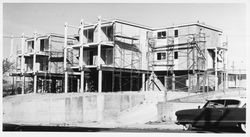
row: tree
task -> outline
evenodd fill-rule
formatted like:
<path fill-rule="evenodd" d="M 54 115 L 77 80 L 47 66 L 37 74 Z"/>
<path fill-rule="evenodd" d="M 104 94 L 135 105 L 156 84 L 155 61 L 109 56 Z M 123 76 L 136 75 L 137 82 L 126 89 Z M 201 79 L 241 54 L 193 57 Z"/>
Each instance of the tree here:
<path fill-rule="evenodd" d="M 9 61 L 8 58 L 7 58 L 3 60 L 3 65 L 2 63 L 3 70 L 3 74 L 4 74 L 10 71 L 14 64 L 14 63 Z"/>

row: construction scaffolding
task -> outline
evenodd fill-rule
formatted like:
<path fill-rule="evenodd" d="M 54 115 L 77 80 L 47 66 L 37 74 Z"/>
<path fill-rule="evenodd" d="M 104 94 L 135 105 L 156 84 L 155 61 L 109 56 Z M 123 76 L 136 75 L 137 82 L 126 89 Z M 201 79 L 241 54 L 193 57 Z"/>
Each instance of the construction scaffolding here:
<path fill-rule="evenodd" d="M 23 34 L 21 38 L 21 47 L 19 47 L 15 56 L 16 60 L 16 69 L 9 75 L 13 77 L 13 84 L 16 88 L 14 89 L 19 93 L 21 89 L 21 94 L 30 93 L 58 93 L 62 92 L 62 73 L 63 53 L 61 49 L 61 43 L 63 43 L 62 36 L 57 34 L 52 33 L 44 35 L 39 35 L 35 32 L 34 37 L 27 37 Z M 70 38 L 72 42 L 75 39 Z"/>
<path fill-rule="evenodd" d="M 163 83 L 167 90 L 178 91 L 201 92 L 216 90 L 216 88 L 210 88 L 211 81 L 208 75 L 215 74 L 215 78 L 217 73 L 216 66 L 212 73 L 208 72 L 207 64 L 207 60 L 206 58 L 208 53 L 208 49 L 206 45 L 206 37 L 210 37 L 203 32 L 201 32 L 202 29 L 198 29 L 201 31 L 192 34 L 188 32 L 188 33 L 184 35 L 172 36 L 168 33 L 164 33 L 163 37 L 152 37 L 152 36 L 148 38 L 148 43 L 153 50 L 149 50 L 152 60 L 153 67 L 151 67 L 152 73 L 156 73 L 156 75 L 152 74 L 151 76 L 153 77 L 151 81 L 158 87 L 157 82 L 152 81 L 156 81 L 154 77 L 156 76 L 156 79 L 161 81 Z M 184 56 L 186 55 L 186 61 L 182 62 L 176 62 L 175 59 L 178 58 L 178 53 Z M 165 40 L 167 44 L 165 45 L 157 46 L 157 39 Z M 154 59 L 157 52 L 157 58 L 163 58 L 164 60 L 159 63 L 155 62 L 158 59 Z M 186 64 L 186 68 L 183 70 L 178 70 L 178 66 L 181 66 L 182 64 Z M 164 65 L 165 69 L 163 70 L 155 70 L 158 66 L 163 67 Z M 214 64 L 217 65 L 217 57 L 214 57 Z M 158 57 L 160 56 L 159 52 L 167 53 L 162 55 L 164 57 Z M 211 85 L 217 85 L 216 82 L 218 80 L 214 80 L 214 83 Z M 222 76 L 225 77 L 220 80 L 224 82 L 226 76 Z M 224 62 L 224 66 L 223 70 L 225 70 L 225 60 Z M 179 42 L 177 41 L 187 41 L 185 42 Z M 186 72 L 184 74 L 180 74 L 184 72 L 182 71 Z M 179 84 L 178 88 L 175 86 Z M 154 90 L 154 87 L 151 88 Z M 225 57 L 225 55 L 222 56 Z"/>
<path fill-rule="evenodd" d="M 49 93 L 88 92 L 100 92 L 133 91 L 158 90 L 161 91 L 177 91 L 200 92 L 205 92 L 223 87 L 224 90 L 227 77 L 225 55 L 227 48 L 223 47 L 208 47 L 206 38 L 211 37 L 203 29 L 199 24 L 192 25 L 198 28 L 189 33 L 189 26 L 185 26 L 188 30 L 186 33 L 178 34 L 181 27 L 174 27 L 156 30 L 136 24 L 119 20 L 109 20 L 98 17 L 98 21 L 96 24 L 84 22 L 82 19 L 79 26 L 75 26 L 65 23 L 64 30 L 64 35 L 48 34 L 50 35 L 38 35 L 36 32 L 33 37 L 26 38 L 22 35 L 22 50 L 17 53 L 17 62 L 20 67 L 20 71 L 11 74 L 12 76 L 21 77 L 22 84 L 22 94 L 27 93 Z M 208 68 L 208 57 L 209 55 L 213 63 L 213 68 Z M 222 58 L 223 68 L 218 69 L 218 58 Z M 68 34 L 70 28 L 77 32 L 72 35 Z"/>

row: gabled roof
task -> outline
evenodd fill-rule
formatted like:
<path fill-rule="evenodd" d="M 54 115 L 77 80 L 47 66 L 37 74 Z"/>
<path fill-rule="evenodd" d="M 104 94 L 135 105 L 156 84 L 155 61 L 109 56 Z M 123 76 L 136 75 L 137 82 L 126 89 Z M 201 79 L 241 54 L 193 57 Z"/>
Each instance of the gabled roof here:
<path fill-rule="evenodd" d="M 169 29 L 178 28 L 192 26 L 198 26 L 213 30 L 218 32 L 222 32 L 222 30 L 218 28 L 208 25 L 204 23 L 194 22 L 190 23 L 187 23 L 183 24 L 173 25 L 168 27 L 156 28 L 153 30 L 158 30 Z"/>
<path fill-rule="evenodd" d="M 156 28 L 144 25 L 132 22 L 119 19 L 115 18 L 117 19 L 115 19 L 108 21 L 103 22 L 102 24 L 110 24 L 108 23 L 112 24 L 113 22 L 117 22 L 119 23 L 133 26 L 138 27 L 149 30 L 154 31 L 166 29 L 170 29 L 183 27 L 194 26 L 198 26 L 213 30 L 218 32 L 222 32 L 222 30 L 218 28 L 208 25 L 204 23 L 196 22 L 181 24 L 174 25 L 165 27 L 162 27 Z M 92 25 L 87 25 L 84 27 L 92 27 L 98 24 L 96 23 Z"/>
<path fill-rule="evenodd" d="M 46 33 L 48 34 L 38 35 L 37 37 L 38 39 L 42 38 L 46 38 L 47 36 L 47 38 L 51 36 L 60 37 L 60 38 L 64 38 L 64 35 L 55 33 Z M 34 35 L 33 37 L 30 37 L 25 40 L 30 40 L 34 39 Z M 75 39 L 75 38 L 71 36 L 69 37 L 68 35 L 68 39 Z"/>

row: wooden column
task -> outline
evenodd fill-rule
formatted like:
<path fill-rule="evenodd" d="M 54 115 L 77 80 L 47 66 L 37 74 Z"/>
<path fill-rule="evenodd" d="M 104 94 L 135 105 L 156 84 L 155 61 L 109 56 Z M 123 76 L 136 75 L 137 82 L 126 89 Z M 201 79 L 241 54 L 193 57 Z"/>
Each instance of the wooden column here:
<path fill-rule="evenodd" d="M 175 91 L 175 74 L 173 72 L 172 77 L 172 91 Z"/>
<path fill-rule="evenodd" d="M 217 67 L 218 69 L 217 62 L 217 49 L 216 47 L 214 51 L 215 53 L 214 65 L 215 64 L 214 66 L 215 74 L 214 80 L 215 82 L 214 81 L 215 85 L 215 91 L 218 90 L 218 76 Z"/>
<path fill-rule="evenodd" d="M 205 86 L 206 88 L 206 83 L 207 71 L 205 71 L 203 75 L 203 86 L 202 91 L 204 94 L 206 89 Z"/>
<path fill-rule="evenodd" d="M 165 92 L 164 96 L 165 102 L 167 101 L 167 97 L 168 87 L 167 83 L 168 81 L 167 76 L 164 76 L 164 83 L 165 89 L 164 94 Z"/>
<path fill-rule="evenodd" d="M 65 24 L 64 39 L 64 80 L 65 78 L 64 83 L 64 93 L 67 93 L 68 91 L 68 79 L 67 64 L 67 37 L 68 25 L 66 22 Z"/>
<path fill-rule="evenodd" d="M 83 60 L 83 48 L 81 45 L 80 50 L 80 63 L 81 61 L 80 65 L 81 73 L 81 77 L 80 86 L 81 84 L 80 88 L 80 92 L 83 93 L 84 91 L 84 75 L 85 71 L 84 73 Z"/>
<path fill-rule="evenodd" d="M 36 93 L 37 91 L 37 73 L 36 75 L 37 70 L 36 63 L 36 59 L 37 45 L 37 32 L 35 32 L 34 39 L 34 46 L 33 53 L 34 51 L 33 58 L 33 73 L 34 77 L 33 81 L 34 79 L 33 83 L 34 81 L 33 86 L 33 92 Z"/>
<path fill-rule="evenodd" d="M 24 65 L 25 61 L 24 61 L 25 47 L 25 38 L 23 33 L 22 35 L 21 42 L 21 46 L 22 50 L 21 48 L 22 52 L 21 61 L 21 67 L 22 79 L 24 82 L 25 76 L 24 78 L 24 73 L 25 69 L 24 71 Z M 24 83 L 23 81 L 22 87 L 22 92 L 20 93 L 24 94 L 24 90 L 25 86 Z"/>
<path fill-rule="evenodd" d="M 80 50 L 80 58 L 79 60 L 81 73 L 81 77 L 80 86 L 81 84 L 80 89 L 80 93 L 83 93 L 84 91 L 84 68 L 83 64 L 84 66 L 83 57 L 83 48 L 84 50 L 83 46 L 84 40 L 83 41 L 84 37 L 83 35 L 84 31 L 84 24 L 83 20 L 81 20 L 80 33 L 80 39 L 79 37 L 80 41 L 80 45 L 81 43 Z"/>
<path fill-rule="evenodd" d="M 98 55 L 98 62 L 97 66 L 98 70 L 98 92 L 101 93 L 102 91 L 102 75 L 101 60 L 101 17 L 98 17 L 98 27 L 97 25 L 98 33 L 98 48 L 97 55 L 98 53 L 97 57 Z"/>
<path fill-rule="evenodd" d="M 145 73 L 142 73 L 142 91 L 145 91 Z"/>

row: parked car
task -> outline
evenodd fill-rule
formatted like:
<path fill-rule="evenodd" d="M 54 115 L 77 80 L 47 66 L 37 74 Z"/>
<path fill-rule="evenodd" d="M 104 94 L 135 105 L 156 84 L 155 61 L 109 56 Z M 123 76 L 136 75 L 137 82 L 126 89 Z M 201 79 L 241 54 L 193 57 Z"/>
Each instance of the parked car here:
<path fill-rule="evenodd" d="M 237 126 L 240 127 L 245 133 L 246 127 L 246 102 L 245 98 L 221 98 L 219 99 L 215 99 L 207 100 L 207 102 L 202 108 L 198 107 L 198 109 L 190 109 L 177 111 L 175 114 L 177 116 L 177 120 L 176 124 L 178 124 L 183 125 L 184 129 L 184 130 L 188 130 L 192 128 L 193 127 L 202 127 L 204 128 L 233 126 Z"/>

